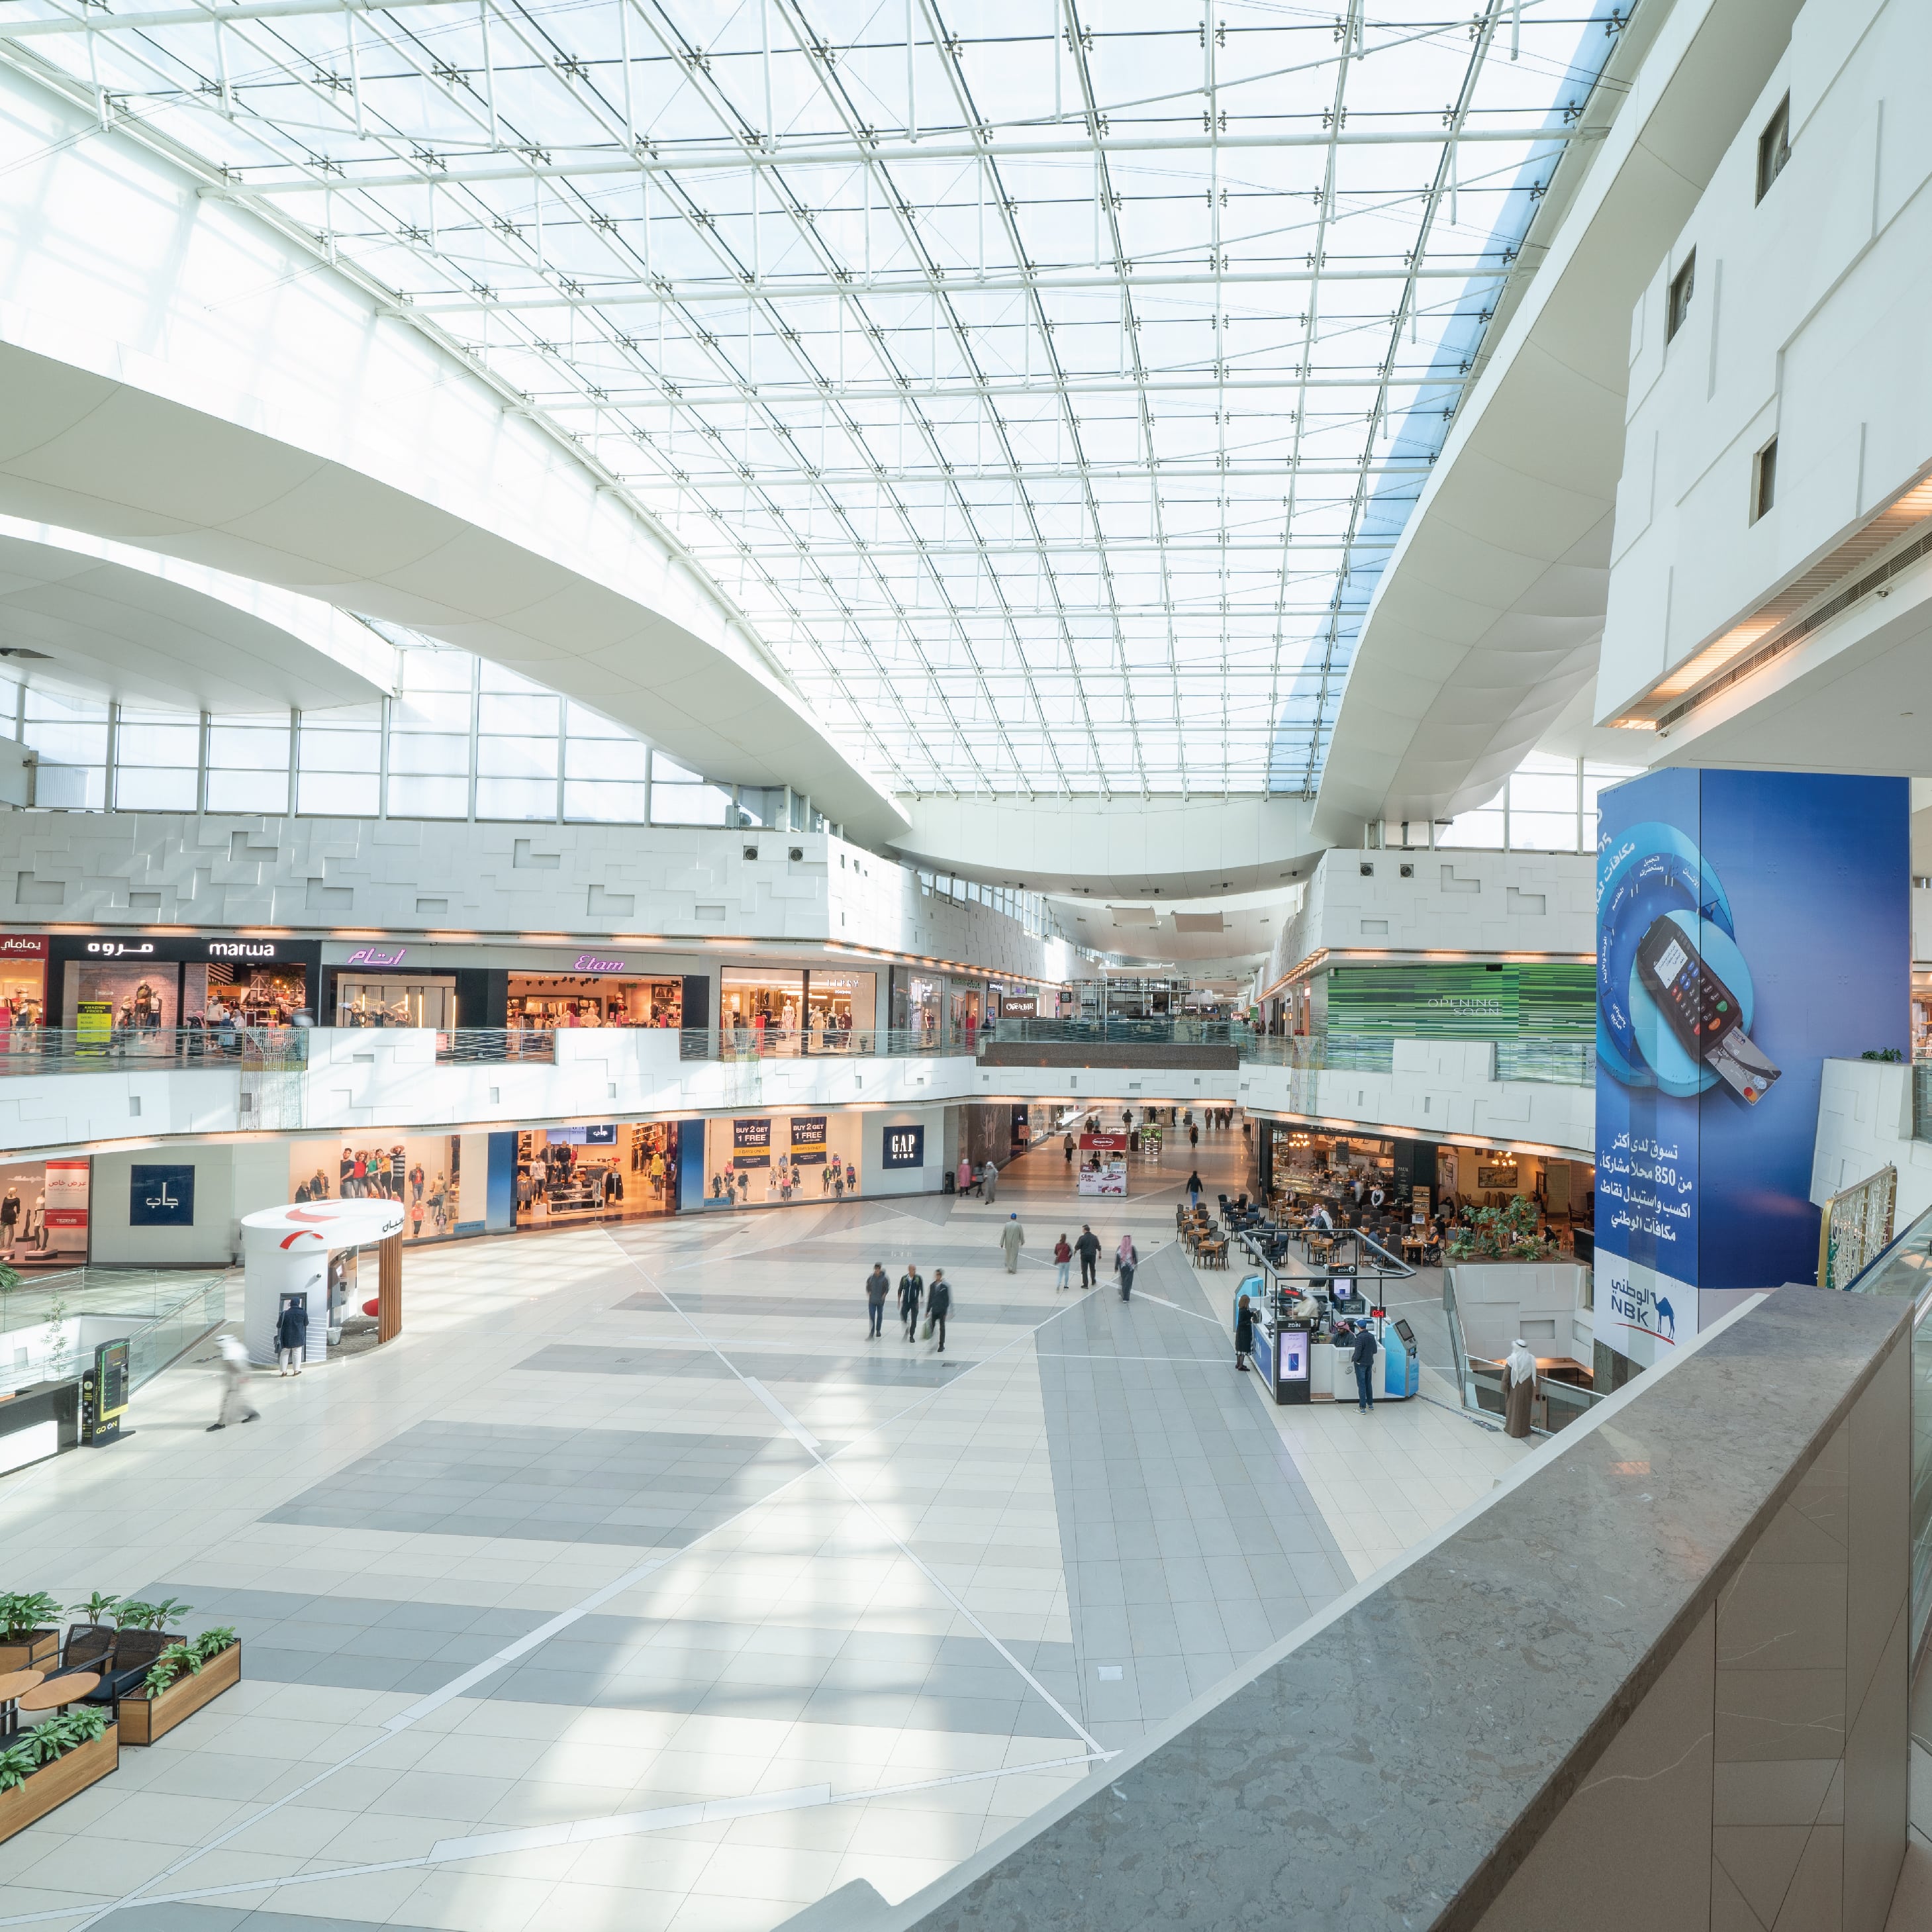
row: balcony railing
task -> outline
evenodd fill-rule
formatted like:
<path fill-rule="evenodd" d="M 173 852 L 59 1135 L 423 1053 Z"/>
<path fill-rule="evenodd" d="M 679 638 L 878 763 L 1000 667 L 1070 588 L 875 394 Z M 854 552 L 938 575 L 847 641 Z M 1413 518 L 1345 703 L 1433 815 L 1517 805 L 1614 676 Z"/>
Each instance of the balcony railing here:
<path fill-rule="evenodd" d="M 1911 1472 L 1912 1572 L 1910 1612 L 1912 1626 L 1909 1654 L 1917 1655 L 1932 1622 L 1932 1210 L 1918 1216 L 1852 1284 L 1851 1292 L 1912 1302 L 1916 1310 L 1912 1345 L 1912 1465 Z M 1915 1077 L 1925 1069 L 1915 1066 Z"/>
<path fill-rule="evenodd" d="M 958 1056 L 973 1052 L 974 1030 L 950 1028 L 877 1029 L 725 1028 L 683 1030 L 680 1033 L 680 1056 L 685 1060 L 746 1061 L 777 1058 L 829 1057 L 844 1058 Z"/>
<path fill-rule="evenodd" d="M 1176 1016 L 1145 1018 L 1126 1018 L 1004 1019 L 979 1028 L 970 1036 L 981 1043 L 1019 1044 L 1172 1044 L 1250 1046 L 1258 1037 L 1254 1030 L 1243 1022 Z"/>
<path fill-rule="evenodd" d="M 172 1066 L 194 1069 L 227 1067 L 272 1071 L 299 1069 L 308 1064 L 309 1030 L 298 1028 L 146 1028 L 129 1025 L 106 1030 L 15 1026 L 0 1046 L 0 1077 L 53 1073 L 147 1070 Z"/>

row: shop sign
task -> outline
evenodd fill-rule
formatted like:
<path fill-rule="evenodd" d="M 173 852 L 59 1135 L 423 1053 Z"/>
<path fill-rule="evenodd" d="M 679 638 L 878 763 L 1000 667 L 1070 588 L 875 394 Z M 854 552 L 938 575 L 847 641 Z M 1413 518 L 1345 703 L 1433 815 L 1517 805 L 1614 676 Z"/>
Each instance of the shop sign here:
<path fill-rule="evenodd" d="M 1082 1133 L 1078 1141 L 1081 1150 L 1102 1152 L 1112 1151 L 1124 1154 L 1128 1150 L 1129 1137 L 1126 1133 Z"/>
<path fill-rule="evenodd" d="M 273 961 L 281 956 L 278 943 L 273 940 L 224 938 L 182 940 L 96 939 L 86 941 L 82 950 L 88 957 L 98 959 L 140 959 L 170 961 L 203 958 L 211 960 Z"/>
<path fill-rule="evenodd" d="M 192 1165 L 135 1165 L 130 1169 L 130 1225 L 134 1226 L 194 1226 L 195 1169 Z"/>
<path fill-rule="evenodd" d="M 345 964 L 371 968 L 390 968 L 400 965 L 404 959 L 408 949 L 404 946 L 368 946 L 358 948 L 349 956 Z"/>
<path fill-rule="evenodd" d="M 590 953 L 582 953 L 576 957 L 570 970 L 578 973 L 622 974 L 626 971 L 626 962 L 621 958 L 614 958 Z"/>
<path fill-rule="evenodd" d="M 1001 994 L 998 1004 L 998 1016 L 1003 1018 L 1034 1018 L 1038 1016 L 1038 998 L 1036 994 L 1017 995 Z"/>
<path fill-rule="evenodd" d="M 91 1162 L 86 1160 L 48 1162 L 45 1167 L 46 1224 L 50 1230 L 60 1228 L 84 1230 L 88 1224 L 91 1170 Z"/>
<path fill-rule="evenodd" d="M 13 958 L 46 959 L 48 956 L 49 943 L 46 935 L 0 934 L 0 959 Z"/>
<path fill-rule="evenodd" d="M 924 1166 L 924 1126 L 887 1126 L 884 1129 L 882 1166 L 887 1170 L 920 1168 Z"/>
<path fill-rule="evenodd" d="M 768 1118 L 734 1120 L 732 1123 L 735 1166 L 741 1169 L 770 1166 L 772 1120 Z"/>

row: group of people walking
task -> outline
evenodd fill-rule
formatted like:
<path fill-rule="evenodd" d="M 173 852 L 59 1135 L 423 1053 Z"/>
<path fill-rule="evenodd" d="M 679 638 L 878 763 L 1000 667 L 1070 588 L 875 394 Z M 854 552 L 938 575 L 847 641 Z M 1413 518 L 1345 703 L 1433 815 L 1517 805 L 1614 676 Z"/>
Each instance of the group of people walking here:
<path fill-rule="evenodd" d="M 898 1306 L 906 1341 L 909 1345 L 920 1337 L 922 1304 L 926 1314 L 923 1331 L 926 1339 L 937 1338 L 934 1353 L 945 1352 L 947 1319 L 951 1309 L 952 1290 L 941 1268 L 935 1268 L 929 1286 L 921 1275 L 915 1262 L 909 1262 L 898 1284 Z M 882 1262 L 877 1262 L 866 1283 L 869 1319 L 868 1339 L 882 1338 L 884 1313 L 892 1285 Z"/>

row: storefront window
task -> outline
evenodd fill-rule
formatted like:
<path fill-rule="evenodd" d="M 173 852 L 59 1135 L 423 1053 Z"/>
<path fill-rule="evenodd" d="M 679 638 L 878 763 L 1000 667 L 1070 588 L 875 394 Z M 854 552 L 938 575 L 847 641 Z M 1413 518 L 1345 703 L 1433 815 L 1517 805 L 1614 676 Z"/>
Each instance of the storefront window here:
<path fill-rule="evenodd" d="M 850 1112 L 765 1115 L 711 1120 L 706 1124 L 706 1197 L 708 1207 L 748 1207 L 847 1199 L 861 1192 L 860 1154 L 863 1115 Z"/>
<path fill-rule="evenodd" d="M 395 1027 L 447 1029 L 458 1025 L 455 982 L 453 976 L 418 975 L 350 975 L 345 973 L 337 977 L 337 1025 L 342 1027 Z"/>
<path fill-rule="evenodd" d="M 358 1131 L 344 1140 L 316 1139 L 295 1142 L 290 1153 L 290 1196 L 296 1204 L 322 1200 L 387 1199 L 402 1204 L 406 1244 L 454 1238 L 465 1205 L 461 1159 L 463 1136 L 452 1135 L 406 1135 L 377 1138 Z M 468 1220 L 474 1228 L 482 1220 L 485 1175 L 479 1171 L 471 1180 Z"/>
<path fill-rule="evenodd" d="M 508 1024 L 526 1028 L 589 1026 L 643 1026 L 678 1028 L 682 1024 L 682 981 L 681 977 L 632 979 L 583 974 L 512 974 L 508 978 Z"/>
<path fill-rule="evenodd" d="M 805 975 L 802 971 L 777 968 L 727 968 L 723 969 L 722 1024 L 737 1042 L 770 1051 L 796 1051 L 805 1003 Z"/>
<path fill-rule="evenodd" d="M 906 979 L 907 1010 L 904 1024 L 906 1029 L 918 1033 L 929 1041 L 935 1038 L 942 1024 L 944 1004 L 946 996 L 945 982 L 938 979 L 911 974 Z"/>
<path fill-rule="evenodd" d="M 808 976 L 807 1044 L 808 1050 L 843 1050 L 854 1045 L 854 1036 L 869 1034 L 874 1024 L 877 974 L 812 970 Z"/>
<path fill-rule="evenodd" d="M 607 1124 L 519 1133 L 514 1195 L 515 1226 L 536 1228 L 584 1221 L 626 1220 L 670 1213 L 676 1204 L 676 1156 L 672 1126 L 665 1123 Z"/>

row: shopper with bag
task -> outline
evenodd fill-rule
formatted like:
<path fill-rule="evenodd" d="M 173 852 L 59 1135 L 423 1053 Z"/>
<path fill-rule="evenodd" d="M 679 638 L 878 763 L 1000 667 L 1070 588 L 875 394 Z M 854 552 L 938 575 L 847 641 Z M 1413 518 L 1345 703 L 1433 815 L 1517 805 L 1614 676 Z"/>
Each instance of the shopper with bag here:
<path fill-rule="evenodd" d="M 937 1330 L 937 1346 L 934 1352 L 945 1352 L 946 1322 L 950 1307 L 951 1291 L 941 1269 L 936 1269 L 928 1296 L 928 1316 L 924 1333 L 930 1339 Z"/>
<path fill-rule="evenodd" d="M 1120 1282 L 1120 1296 L 1123 1301 L 1130 1300 L 1135 1272 L 1138 1264 L 1138 1254 L 1131 1236 L 1124 1233 L 1117 1250 L 1116 1268 Z"/>

